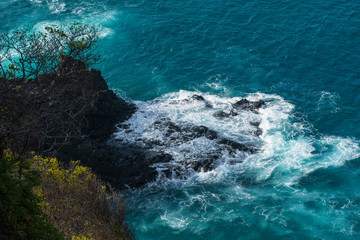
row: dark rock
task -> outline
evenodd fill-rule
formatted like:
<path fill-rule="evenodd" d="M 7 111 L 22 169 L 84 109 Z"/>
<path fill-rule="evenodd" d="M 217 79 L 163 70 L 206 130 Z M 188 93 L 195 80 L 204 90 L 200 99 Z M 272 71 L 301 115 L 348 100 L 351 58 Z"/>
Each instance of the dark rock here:
<path fill-rule="evenodd" d="M 250 125 L 257 127 L 259 127 L 261 122 L 250 122 Z"/>
<path fill-rule="evenodd" d="M 212 104 L 207 101 L 205 101 L 205 107 L 208 108 L 213 108 Z"/>
<path fill-rule="evenodd" d="M 172 134 L 173 133 L 178 132 L 182 132 L 182 131 L 181 127 L 178 126 L 172 122 L 167 122 L 162 126 L 167 128 L 167 134 L 168 136 Z"/>
<path fill-rule="evenodd" d="M 207 172 L 213 170 L 215 166 L 215 159 L 202 159 L 202 160 L 192 163 L 190 167 L 196 171 L 199 172 Z"/>
<path fill-rule="evenodd" d="M 123 188 L 126 184 L 130 186 L 139 186 L 153 180 L 156 176 L 156 171 L 150 167 L 152 162 L 169 161 L 169 155 L 164 155 L 163 157 L 152 155 L 147 156 L 145 152 L 135 151 L 125 154 L 123 150 L 115 147 L 106 142 L 116 129 L 116 125 L 128 119 L 136 110 L 135 105 L 118 98 L 113 91 L 109 90 L 107 85 L 100 72 L 94 69 L 88 70 L 83 62 L 69 58 L 64 58 L 57 73 L 41 75 L 35 79 L 28 80 L 21 83 L 23 98 L 34 103 L 31 107 L 37 118 L 37 127 L 39 133 L 46 132 L 42 144 L 37 144 L 36 138 L 30 142 L 30 149 L 45 155 L 50 153 L 55 155 L 60 161 L 67 162 L 71 160 L 81 160 L 82 164 L 91 167 L 103 181 L 108 181 L 118 188 Z M 37 102 L 37 98 L 42 100 Z"/>
<path fill-rule="evenodd" d="M 161 171 L 164 175 L 166 178 L 171 179 L 180 179 L 184 177 L 180 171 L 175 169 L 166 169 L 162 171 Z"/>
<path fill-rule="evenodd" d="M 165 136 L 177 141 L 178 142 L 185 142 L 201 137 L 205 137 L 211 140 L 217 138 L 217 134 L 215 131 L 211 130 L 207 127 L 203 126 L 192 126 L 188 125 L 182 126 L 177 125 L 174 123 L 165 118 L 159 120 L 154 123 L 155 128 L 160 129 L 164 131 L 165 129 L 166 133 Z"/>
<path fill-rule="evenodd" d="M 100 138 L 104 140 L 108 138 L 115 130 L 115 124 L 126 120 L 131 117 L 131 116 L 134 111 L 134 106 L 129 105 L 128 103 L 123 100 L 119 98 L 110 90 L 102 90 L 94 93 L 93 98 L 89 106 L 85 112 L 85 117 L 87 120 L 88 126 L 84 129 L 84 133 L 89 135 L 94 138 Z"/>
<path fill-rule="evenodd" d="M 246 99 L 242 99 L 233 104 L 233 107 L 238 110 L 244 110 L 255 111 L 262 107 L 265 103 L 263 100 L 255 101 L 250 101 Z"/>
<path fill-rule="evenodd" d="M 205 98 L 203 96 L 197 95 L 193 95 L 191 98 L 191 99 L 199 101 L 205 101 Z"/>
<path fill-rule="evenodd" d="M 259 128 L 257 128 L 254 132 L 255 135 L 259 136 L 264 132 Z"/>
<path fill-rule="evenodd" d="M 233 105 L 240 106 L 247 105 L 251 102 L 246 99 L 242 99 L 238 101 Z"/>
<path fill-rule="evenodd" d="M 217 134 L 215 131 L 211 130 L 207 127 L 203 126 L 191 126 L 189 127 L 185 127 L 183 130 L 189 133 L 190 131 L 191 133 L 191 135 L 195 138 L 201 137 L 203 136 L 211 140 L 217 138 Z"/>
<path fill-rule="evenodd" d="M 101 142 L 92 142 L 88 141 L 79 144 L 78 152 L 71 154 L 71 157 L 75 157 L 75 159 L 82 159 L 82 163 L 92 168 L 102 180 L 107 182 L 117 189 L 123 189 L 128 187 L 135 188 L 141 187 L 148 183 L 156 180 L 158 173 L 155 167 L 152 167 L 153 164 L 163 163 L 167 163 L 172 160 L 172 156 L 168 154 L 155 152 L 139 146 L 131 145 L 123 145 Z"/>
<path fill-rule="evenodd" d="M 192 100 L 201 101 L 205 103 L 205 107 L 207 108 L 211 108 L 213 107 L 211 103 L 204 98 L 203 96 L 197 95 L 192 95 L 190 99 Z"/>
<path fill-rule="evenodd" d="M 116 124 L 130 118 L 136 109 L 135 105 L 127 102 L 117 97 L 113 91 L 109 90 L 105 81 L 98 70 L 87 70 L 83 62 L 69 58 L 62 59 L 62 65 L 57 73 L 42 75 L 35 79 L 26 82 L 24 85 L 25 92 L 29 93 L 29 99 L 46 99 L 47 105 L 41 104 L 36 111 L 45 117 L 41 120 L 49 127 L 56 129 L 50 134 L 58 136 L 64 135 L 65 130 L 67 137 L 74 138 L 89 138 L 106 140 L 114 132 Z"/>
<path fill-rule="evenodd" d="M 227 145 L 230 152 L 232 152 L 236 150 L 245 152 L 254 153 L 257 151 L 252 147 L 246 145 L 242 143 L 235 142 L 235 141 L 223 138 L 218 141 L 219 144 Z"/>
<path fill-rule="evenodd" d="M 154 152 L 147 152 L 145 156 L 145 161 L 146 161 L 152 164 L 160 163 L 164 163 L 169 162 L 173 159 L 171 155 L 170 154 Z"/>
<path fill-rule="evenodd" d="M 212 116 L 219 118 L 226 118 L 236 116 L 239 114 L 232 110 L 228 113 L 227 113 L 223 111 L 219 111 L 213 114 L 215 115 Z"/>
<path fill-rule="evenodd" d="M 171 155 L 162 153 L 149 152 L 143 149 L 139 148 L 140 149 L 132 149 L 130 153 L 121 156 L 121 159 L 117 161 L 117 166 L 113 165 L 111 169 L 115 172 L 112 175 L 106 174 L 107 179 L 110 175 L 113 183 L 119 188 L 124 188 L 124 186 L 135 187 L 140 187 L 146 184 L 155 180 L 158 175 L 156 168 L 152 167 L 153 164 L 160 163 L 165 163 L 171 161 L 172 159 Z"/>
<path fill-rule="evenodd" d="M 215 113 L 214 112 L 213 116 L 219 118 L 226 118 L 230 117 L 230 113 L 227 113 L 223 111 L 219 111 Z"/>
<path fill-rule="evenodd" d="M 254 126 L 256 128 L 254 132 L 255 135 L 260 136 L 263 132 L 261 128 L 258 126 L 260 126 L 260 122 L 250 122 L 250 125 Z"/>
<path fill-rule="evenodd" d="M 261 108 L 264 104 L 265 106 L 265 102 L 263 100 L 259 100 L 259 101 L 252 102 L 254 103 L 254 107 L 257 109 Z"/>
<path fill-rule="evenodd" d="M 163 176 L 167 178 L 176 179 L 185 179 L 190 176 L 193 171 L 198 172 L 207 172 L 213 170 L 216 166 L 218 157 L 219 158 L 222 154 L 221 150 L 216 152 L 210 152 L 198 155 L 193 158 L 179 162 L 167 164 L 162 164 L 158 171 L 160 172 L 160 176 Z"/>
<path fill-rule="evenodd" d="M 230 116 L 237 116 L 239 114 L 237 113 L 233 110 L 230 111 Z"/>

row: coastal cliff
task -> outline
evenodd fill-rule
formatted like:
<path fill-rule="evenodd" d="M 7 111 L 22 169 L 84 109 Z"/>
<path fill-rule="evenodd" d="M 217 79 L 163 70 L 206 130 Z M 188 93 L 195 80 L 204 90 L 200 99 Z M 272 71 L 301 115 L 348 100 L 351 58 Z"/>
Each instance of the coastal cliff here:
<path fill-rule="evenodd" d="M 117 131 L 127 132 L 131 135 L 131 130 L 127 129 L 130 123 L 123 123 L 134 115 L 137 110 L 136 105 L 117 97 L 113 91 L 109 89 L 100 72 L 94 69 L 88 70 L 83 62 L 69 57 L 62 60 L 59 70 L 55 73 L 41 75 L 34 79 L 17 82 L 12 95 L 16 100 L 17 109 L 26 109 L 28 115 L 35 116 L 32 125 L 22 135 L 26 136 L 27 147 L 46 156 L 50 154 L 63 162 L 68 163 L 72 160 L 80 160 L 82 164 L 91 168 L 104 181 L 109 183 L 117 189 L 140 187 L 155 180 L 160 176 L 167 178 L 182 178 L 186 175 L 183 170 L 192 172 L 211 171 L 216 167 L 216 161 L 225 152 L 231 155 L 240 151 L 250 155 L 258 151 L 258 147 L 242 142 L 238 142 L 223 136 L 218 132 L 201 125 L 180 125 L 167 118 L 161 117 L 152 123 L 152 128 L 163 132 L 162 134 L 172 143 L 175 139 L 177 144 L 183 144 L 199 138 L 204 138 L 214 142 L 218 147 L 212 152 L 189 162 L 172 164 L 174 157 L 165 150 L 168 143 L 154 142 L 127 142 L 126 136 L 121 139 L 113 137 L 113 133 Z M 211 103 L 202 96 L 198 95 L 193 95 L 186 99 L 182 99 L 180 104 L 198 103 L 214 112 L 213 118 L 221 119 L 234 117 L 244 111 L 250 111 L 256 113 L 265 103 L 261 101 L 250 101 L 243 99 L 233 103 L 230 112 L 214 109 Z M 252 122 L 253 136 L 258 136 L 262 133 L 258 122 Z M 157 169 L 158 164 L 166 164 L 165 168 Z M 162 146 L 162 150 L 156 147 Z"/>

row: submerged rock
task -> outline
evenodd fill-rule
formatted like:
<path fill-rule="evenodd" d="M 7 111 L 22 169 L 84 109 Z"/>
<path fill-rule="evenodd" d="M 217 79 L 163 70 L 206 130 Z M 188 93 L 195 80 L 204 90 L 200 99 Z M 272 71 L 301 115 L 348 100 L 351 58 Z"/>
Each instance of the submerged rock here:
<path fill-rule="evenodd" d="M 214 117 L 219 118 L 226 118 L 233 117 L 238 115 L 239 114 L 232 110 L 228 113 L 223 111 L 219 111 L 213 114 Z"/>
<path fill-rule="evenodd" d="M 201 101 L 205 103 L 205 107 L 210 108 L 212 108 L 213 107 L 211 103 L 204 98 L 204 97 L 200 95 L 196 95 L 196 94 L 192 96 L 191 95 L 191 100 Z"/>
<path fill-rule="evenodd" d="M 138 138 L 139 143 L 143 144 L 142 149 L 155 149 L 160 155 L 159 161 L 152 160 L 148 163 L 158 171 L 158 176 L 163 177 L 184 179 L 191 175 L 192 172 L 207 172 L 212 170 L 222 161 L 217 161 L 225 154 L 233 158 L 239 158 L 238 152 L 242 152 L 246 155 L 255 153 L 257 150 L 255 147 L 239 142 L 222 137 L 221 134 L 205 126 L 187 125 L 176 124 L 169 119 L 163 117 L 154 122 L 154 128 L 162 132 L 164 138 L 156 140 L 144 138 L 144 139 Z M 209 149 L 202 149 L 198 151 L 192 146 L 196 146 L 196 141 L 209 141 L 213 143 Z M 173 149 L 177 149 L 175 156 L 177 156 L 178 160 L 162 157 L 169 148 Z M 234 163 L 242 160 L 238 159 L 237 161 L 233 161 Z M 154 173 L 154 169 L 149 171 L 152 171 L 150 172 Z M 188 145 L 190 149 L 186 147 Z"/>
<path fill-rule="evenodd" d="M 258 136 L 260 136 L 263 132 L 261 128 L 259 127 L 261 123 L 262 122 L 250 122 L 250 125 L 255 127 L 255 131 L 253 131 L 254 134 Z"/>
<path fill-rule="evenodd" d="M 198 120 L 196 110 L 188 110 L 188 106 L 185 106 L 186 112 L 179 111 L 181 117 L 189 111 L 191 115 L 184 121 L 176 121 L 177 117 L 166 117 L 168 109 L 166 109 L 167 104 L 176 105 L 180 107 L 184 104 L 192 105 L 196 101 L 204 102 L 208 100 L 200 95 L 191 95 L 185 99 L 155 100 L 147 103 L 145 108 L 141 109 L 133 123 L 129 122 L 120 126 L 116 141 L 123 142 L 132 145 L 137 145 L 144 151 L 155 151 L 158 157 L 146 160 L 141 154 L 136 157 L 141 160 L 130 160 L 140 165 L 141 173 L 126 173 L 127 178 L 130 186 L 137 186 L 154 180 L 159 181 L 169 179 L 186 179 L 193 176 L 194 173 L 201 172 L 208 172 L 213 170 L 221 164 L 234 164 L 241 163 L 246 157 L 259 151 L 259 147 L 253 140 L 254 137 L 261 135 L 260 122 L 255 120 L 251 122 L 247 132 L 243 137 L 236 134 L 231 138 L 227 134 L 202 125 L 191 124 L 193 118 L 197 122 L 207 122 L 202 120 Z M 243 114 L 248 114 L 243 111 L 249 111 L 254 112 L 264 105 L 264 101 L 249 101 L 246 99 L 242 99 L 230 107 L 230 109 L 215 111 L 204 106 L 199 105 L 195 107 L 201 111 L 200 116 L 205 116 L 201 113 L 212 113 L 215 118 L 231 118 Z M 153 108 L 148 105 L 163 103 L 165 109 L 158 114 L 147 113 L 148 107 Z M 128 158 L 123 158 L 122 162 L 125 164 Z M 174 107 L 170 106 L 170 115 Z M 135 171 L 135 168 L 126 168 Z M 237 119 L 230 119 L 230 122 Z M 134 177 L 138 174 L 141 177 Z M 224 106 L 229 107 L 225 103 Z"/>
<path fill-rule="evenodd" d="M 257 113 L 258 113 L 257 110 L 266 104 L 265 103 L 263 100 L 254 101 L 250 101 L 246 99 L 242 99 L 232 104 L 232 109 L 228 112 L 221 110 L 213 114 L 214 117 L 219 118 L 227 118 L 237 116 L 241 113 L 238 111 L 251 111 Z"/>
<path fill-rule="evenodd" d="M 156 129 L 160 129 L 164 131 L 166 137 L 169 137 L 169 139 L 175 140 L 178 142 L 185 142 L 201 137 L 205 137 L 212 140 L 216 138 L 218 134 L 214 131 L 205 126 L 195 126 L 189 125 L 179 126 L 172 122 L 167 119 L 161 119 L 163 120 L 155 121 L 154 125 Z"/>
<path fill-rule="evenodd" d="M 213 116 L 219 118 L 226 118 L 231 116 L 230 113 L 227 113 L 223 111 L 219 111 L 215 113 L 214 112 Z"/>
<path fill-rule="evenodd" d="M 235 141 L 223 138 L 222 138 L 217 142 L 220 144 L 226 145 L 227 146 L 229 151 L 231 152 L 236 151 L 236 150 L 246 152 L 253 153 L 257 152 L 255 151 L 257 150 L 252 147 L 242 143 L 236 142 Z"/>

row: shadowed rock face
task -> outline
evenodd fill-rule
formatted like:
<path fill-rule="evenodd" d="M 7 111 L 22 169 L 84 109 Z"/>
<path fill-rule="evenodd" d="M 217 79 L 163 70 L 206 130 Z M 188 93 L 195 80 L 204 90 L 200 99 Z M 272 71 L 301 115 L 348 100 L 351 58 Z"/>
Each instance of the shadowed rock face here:
<path fill-rule="evenodd" d="M 136 110 L 135 105 L 117 97 L 113 91 L 109 90 L 105 81 L 102 77 L 100 71 L 94 70 L 87 70 L 82 62 L 71 59 L 65 59 L 59 71 L 54 74 L 40 76 L 39 78 L 25 83 L 27 91 L 31 93 L 31 97 L 38 97 L 43 95 L 47 97 L 47 104 L 40 110 L 48 117 L 46 121 L 55 123 L 60 119 L 52 118 L 50 114 L 58 111 L 75 113 L 68 125 L 81 129 L 81 135 L 72 136 L 69 142 L 57 150 L 56 155 L 58 159 L 64 162 L 68 162 L 71 160 L 81 160 L 81 163 L 93 169 L 102 180 L 108 182 L 114 187 L 118 189 L 122 189 L 128 187 L 140 187 L 156 179 L 158 173 L 151 165 L 158 162 L 166 162 L 171 160 L 171 156 L 163 153 L 157 153 L 148 148 L 134 145 L 114 144 L 107 142 L 116 129 L 117 124 L 129 119 Z M 50 134 L 57 135 L 63 134 L 59 131 L 55 131 Z"/>
<path fill-rule="evenodd" d="M 45 104 L 39 104 L 33 107 L 39 112 L 39 117 L 45 117 L 48 124 L 53 124 L 54 132 L 51 132 L 52 135 L 63 135 L 64 129 L 55 122 L 61 122 L 67 126 L 71 131 L 65 132 L 72 138 L 80 137 L 85 138 L 107 139 L 112 134 L 115 129 L 115 124 L 130 118 L 136 109 L 135 105 L 127 102 L 117 97 L 113 91 L 109 90 L 105 81 L 102 77 L 100 71 L 92 69 L 89 71 L 83 62 L 71 58 L 67 58 L 62 60 L 62 64 L 57 73 L 42 75 L 35 79 L 30 79 L 23 83 L 23 88 L 29 101 L 33 99 L 41 99 Z"/>
<path fill-rule="evenodd" d="M 108 180 L 116 185 L 117 181 L 124 184 L 125 180 L 118 181 L 116 177 L 120 174 L 125 173 L 123 165 L 118 165 L 118 161 L 121 157 L 131 159 L 135 157 L 124 154 L 116 148 L 107 144 L 107 141 L 116 129 L 116 124 L 126 120 L 136 111 L 135 105 L 118 98 L 113 91 L 109 90 L 105 81 L 102 77 L 100 71 L 86 69 L 84 63 L 67 57 L 63 62 L 57 73 L 42 75 L 37 78 L 17 83 L 21 88 L 21 100 L 18 104 L 33 103 L 26 108 L 31 108 L 30 113 L 35 116 L 36 122 L 31 133 L 35 137 L 29 136 L 29 149 L 45 155 L 55 155 L 61 161 L 66 163 L 72 160 L 81 160 L 82 164 L 91 167 L 104 180 Z M 44 138 L 39 145 L 38 136 Z"/>
<path fill-rule="evenodd" d="M 115 131 L 115 124 L 127 120 L 136 110 L 135 105 L 127 102 L 122 99 L 117 97 L 115 93 L 109 89 L 105 81 L 102 77 L 100 71 L 92 69 L 90 70 L 84 69 L 85 65 L 82 65 L 82 62 L 68 59 L 63 62 L 62 67 L 58 73 L 62 86 L 65 86 L 68 91 L 60 96 L 63 98 L 57 100 L 62 100 L 70 96 L 72 101 L 79 102 L 78 106 L 84 109 L 80 112 L 82 112 L 86 123 L 83 126 L 82 132 L 91 138 L 99 140 L 105 140 Z"/>

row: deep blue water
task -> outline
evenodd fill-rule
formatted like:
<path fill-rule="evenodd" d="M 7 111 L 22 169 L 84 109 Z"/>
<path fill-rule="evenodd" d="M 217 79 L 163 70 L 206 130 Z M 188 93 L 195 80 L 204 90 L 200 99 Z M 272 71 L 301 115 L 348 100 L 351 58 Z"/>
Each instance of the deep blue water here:
<path fill-rule="evenodd" d="M 205 125 L 235 139 L 249 139 L 250 119 L 261 120 L 262 136 L 252 141 L 261 146 L 261 152 L 246 157 L 244 161 L 229 165 L 238 157 L 224 155 L 217 168 L 209 173 L 195 174 L 185 180 L 162 180 L 145 188 L 124 193 L 129 203 L 128 222 L 133 225 L 137 239 L 360 239 L 360 126 L 360 2 L 354 0 L 312 1 L 292 0 L 242 1 L 208 0 L 168 1 L 150 0 L 103 0 L 74 1 L 66 0 L 15 0 L 0 2 L 1 32 L 32 24 L 39 28 L 53 23 L 78 21 L 97 26 L 101 34 L 97 49 L 104 59 L 95 67 L 101 70 L 109 86 L 123 96 L 136 103 L 142 111 L 129 121 L 137 135 L 126 138 L 158 138 L 162 133 L 152 132 L 151 121 L 158 116 L 165 116 L 178 123 Z M 202 95 L 219 109 L 227 109 L 227 104 L 243 97 L 266 100 L 267 106 L 257 114 L 247 113 L 234 119 L 217 121 L 202 105 L 185 106 L 181 104 L 174 106 L 168 103 L 197 93 Z M 194 161 L 212 147 L 212 143 L 198 139 L 192 142 L 167 149 L 180 161 Z"/>

